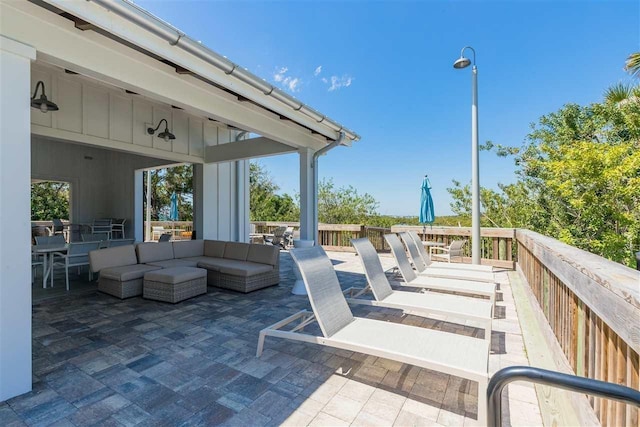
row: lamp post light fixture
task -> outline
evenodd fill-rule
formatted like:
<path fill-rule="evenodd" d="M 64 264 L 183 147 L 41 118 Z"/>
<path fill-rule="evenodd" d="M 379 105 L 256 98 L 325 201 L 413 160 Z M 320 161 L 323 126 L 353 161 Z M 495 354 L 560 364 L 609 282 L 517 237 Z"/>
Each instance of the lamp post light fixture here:
<path fill-rule="evenodd" d="M 171 141 L 176 139 L 175 135 L 168 131 L 168 123 L 166 119 L 162 119 L 155 128 L 149 127 L 147 129 L 147 133 L 150 135 L 154 135 L 155 133 L 160 127 L 163 121 L 165 124 L 165 130 L 158 134 L 158 137 L 164 139 L 166 143 L 167 142 Z"/>
<path fill-rule="evenodd" d="M 43 113 L 47 113 L 49 111 L 56 111 L 60 108 L 53 102 L 48 100 L 45 93 L 45 89 L 44 82 L 40 80 L 37 82 L 33 96 L 31 98 L 31 107 L 38 109 Z M 39 86 L 42 92 L 40 98 L 36 99 Z"/>
<path fill-rule="evenodd" d="M 461 50 L 460 58 L 454 62 L 453 67 L 457 69 L 462 69 L 472 65 L 472 116 L 472 179 L 472 264 L 481 264 L 481 258 L 480 249 L 481 245 L 480 214 L 480 195 L 479 172 L 479 154 L 478 131 L 478 106 L 477 79 L 476 54 L 474 48 L 467 46 Z M 466 48 L 473 52 L 473 62 L 464 56 Z"/>

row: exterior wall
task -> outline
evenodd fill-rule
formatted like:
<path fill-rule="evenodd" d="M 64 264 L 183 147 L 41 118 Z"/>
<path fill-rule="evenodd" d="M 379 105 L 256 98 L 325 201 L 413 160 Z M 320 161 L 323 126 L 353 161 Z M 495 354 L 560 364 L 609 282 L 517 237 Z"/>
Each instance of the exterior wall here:
<path fill-rule="evenodd" d="M 171 164 L 164 160 L 102 149 L 84 145 L 74 144 L 33 136 L 31 155 L 31 178 L 38 179 L 67 181 L 71 183 L 71 219 L 73 223 L 90 223 L 96 218 L 127 218 L 126 235 L 132 237 L 135 223 L 134 207 L 135 171 L 140 169 Z M 42 114 L 33 109 L 33 114 Z"/>
<path fill-rule="evenodd" d="M 194 227 L 198 238 L 227 240 L 248 242 L 249 216 L 249 183 L 248 160 L 201 164 L 196 165 L 194 172 Z M 207 146 L 227 143 L 235 140 L 237 132 L 218 128 L 214 135 L 213 130 L 205 134 L 205 142 Z"/>
<path fill-rule="evenodd" d="M 110 85 L 104 85 L 80 75 L 68 74 L 58 68 L 38 65 L 33 67 L 31 78 L 31 88 L 40 80 L 44 82 L 48 98 L 56 103 L 61 109 L 54 114 L 43 114 L 34 110 L 31 116 L 32 132 L 39 135 L 81 142 L 88 144 L 138 153 L 142 155 L 168 159 L 177 162 L 202 162 L 204 157 L 204 140 L 205 128 L 217 128 L 213 122 L 186 113 L 169 105 L 151 101 L 144 97 L 128 93 L 124 90 Z M 147 128 L 157 126 L 161 119 L 166 119 L 170 130 L 177 138 L 167 143 L 156 135 L 163 130 L 164 126 L 153 136 L 147 134 Z"/>
<path fill-rule="evenodd" d="M 0 36 L 0 124 L 0 237 L 0 322 L 0 402 L 32 389 L 31 332 L 30 238 L 29 209 L 29 121 L 30 107 L 28 98 L 30 65 L 37 52 L 31 47 Z"/>

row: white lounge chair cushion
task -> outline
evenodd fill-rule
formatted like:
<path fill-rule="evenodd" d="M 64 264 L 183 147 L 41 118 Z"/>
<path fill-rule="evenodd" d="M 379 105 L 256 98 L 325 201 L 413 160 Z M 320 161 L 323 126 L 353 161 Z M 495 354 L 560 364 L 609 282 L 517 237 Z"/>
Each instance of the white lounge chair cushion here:
<path fill-rule="evenodd" d="M 173 244 L 170 242 L 148 242 L 146 243 L 141 243 L 137 245 L 136 249 L 138 256 L 138 261 L 141 263 L 145 263 L 174 259 Z"/>
<path fill-rule="evenodd" d="M 142 264 L 136 264 L 134 265 L 124 266 L 107 268 L 100 271 L 100 277 L 113 280 L 124 282 L 126 281 L 140 279 L 144 277 L 145 273 L 156 270 L 160 270 L 161 267 Z"/>
<path fill-rule="evenodd" d="M 427 293 L 420 293 L 400 291 L 393 291 L 393 293 L 381 301 L 386 306 L 406 310 L 412 309 L 429 311 L 448 312 L 455 316 L 466 317 L 473 317 L 487 319 L 491 319 L 493 304 L 487 300 L 435 293 L 431 292 Z"/>
<path fill-rule="evenodd" d="M 204 255 L 204 240 L 189 240 L 185 241 L 173 242 L 173 249 L 175 258 L 182 258 L 202 256 Z"/>
<path fill-rule="evenodd" d="M 189 267 L 175 267 L 148 272 L 144 275 L 144 279 L 157 282 L 172 284 L 177 284 L 197 279 L 207 277 L 207 272 L 205 269 Z"/>
<path fill-rule="evenodd" d="M 453 269 L 457 270 L 457 269 L 473 271 L 491 272 L 495 271 L 493 267 L 488 265 L 466 264 L 458 263 L 452 263 L 436 261 L 433 261 L 428 264 L 428 268 L 436 268 Z"/>
<path fill-rule="evenodd" d="M 418 273 L 418 277 L 440 277 L 452 279 L 466 280 L 486 282 L 490 282 L 495 283 L 495 278 L 494 274 L 490 272 L 474 271 L 469 271 L 458 269 L 448 268 L 433 268 L 429 267 L 422 272 Z"/>
<path fill-rule="evenodd" d="M 420 276 L 410 282 L 401 282 L 402 286 L 448 290 L 452 292 L 458 292 L 471 294 L 475 294 L 492 297 L 495 296 L 496 285 L 492 283 L 472 281 L 468 281 L 456 279 L 451 279 L 435 277 Z"/>
<path fill-rule="evenodd" d="M 356 317 L 353 321 L 332 335 L 330 340 L 360 347 L 368 353 L 424 367 L 431 367 L 435 370 L 476 380 L 487 379 L 488 371 L 489 341 L 453 334 L 446 334 L 442 332 L 408 325 Z"/>

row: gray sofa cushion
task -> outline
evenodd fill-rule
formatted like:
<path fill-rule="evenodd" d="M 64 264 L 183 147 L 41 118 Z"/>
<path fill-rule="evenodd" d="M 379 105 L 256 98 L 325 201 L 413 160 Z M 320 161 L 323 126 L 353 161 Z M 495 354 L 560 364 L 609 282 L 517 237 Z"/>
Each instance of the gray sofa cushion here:
<path fill-rule="evenodd" d="M 221 266 L 227 265 L 231 262 L 240 262 L 242 261 L 230 260 L 226 260 L 223 258 L 219 258 L 207 257 L 199 261 L 197 265 L 198 267 L 207 269 L 212 270 L 219 271 Z"/>
<path fill-rule="evenodd" d="M 140 279 L 144 277 L 145 273 L 152 271 L 161 269 L 161 267 L 142 264 L 114 267 L 103 269 L 100 273 L 101 278 L 109 279 L 123 282 L 131 280 Z"/>
<path fill-rule="evenodd" d="M 245 261 L 247 257 L 250 245 L 246 243 L 236 242 L 227 242 L 225 247 L 224 256 L 222 256 L 226 259 Z"/>
<path fill-rule="evenodd" d="M 174 284 L 180 283 L 201 278 L 205 278 L 207 274 L 205 269 L 189 267 L 177 267 L 173 268 L 169 268 L 150 272 L 144 275 L 145 280 Z"/>
<path fill-rule="evenodd" d="M 185 267 L 197 267 L 198 261 L 187 259 L 172 259 L 170 260 L 159 261 L 151 262 L 147 263 L 147 265 L 157 266 L 162 268 Z"/>
<path fill-rule="evenodd" d="M 198 267 L 221 272 L 227 274 L 243 277 L 247 277 L 262 273 L 273 271 L 273 266 L 246 261 L 235 260 L 219 258 L 208 258 L 210 259 L 198 263 Z"/>
<path fill-rule="evenodd" d="M 138 262 L 143 263 L 147 263 L 157 261 L 169 260 L 174 258 L 173 245 L 171 242 L 161 242 L 157 243 L 153 242 L 149 242 L 145 243 L 141 243 L 137 245 L 136 249 L 138 257 Z"/>
<path fill-rule="evenodd" d="M 222 258 L 224 254 L 226 243 L 225 241 L 211 240 L 204 240 L 204 256 L 209 257 L 218 258 Z"/>
<path fill-rule="evenodd" d="M 271 246 L 256 244 L 250 244 L 248 254 L 246 260 L 249 261 L 258 263 L 267 264 L 274 266 L 278 264 L 279 258 L 279 248 L 276 246 Z"/>
<path fill-rule="evenodd" d="M 174 258 L 183 258 L 200 256 L 204 255 L 204 240 L 189 240 L 183 241 L 173 242 L 173 248 Z"/>
<path fill-rule="evenodd" d="M 195 257 L 181 258 L 181 260 L 195 262 L 197 265 L 199 262 L 206 261 L 212 259 L 211 257 L 201 256 L 197 256 Z"/>
<path fill-rule="evenodd" d="M 241 265 L 231 266 L 224 266 L 220 267 L 220 273 L 243 277 L 249 277 L 263 273 L 267 273 L 273 271 L 273 267 L 269 265 L 244 261 Z"/>
<path fill-rule="evenodd" d="M 104 269 L 113 267 L 133 265 L 138 263 L 136 256 L 135 250 L 133 245 L 127 245 L 118 247 L 96 250 L 90 252 L 89 255 L 90 267 L 93 272 L 99 272 Z"/>

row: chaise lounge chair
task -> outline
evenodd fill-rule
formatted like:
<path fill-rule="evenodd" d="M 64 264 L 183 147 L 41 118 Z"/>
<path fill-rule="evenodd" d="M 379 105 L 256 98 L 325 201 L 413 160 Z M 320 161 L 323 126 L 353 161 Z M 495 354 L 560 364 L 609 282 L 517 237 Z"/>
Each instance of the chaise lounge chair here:
<path fill-rule="evenodd" d="M 367 288 L 351 288 L 343 292 L 351 297 L 347 298 L 348 303 L 398 309 L 403 310 L 412 314 L 427 317 L 434 314 L 439 315 L 444 315 L 459 321 L 463 324 L 470 320 L 481 324 L 485 331 L 484 339 L 491 340 L 491 329 L 493 305 L 490 301 L 460 296 L 437 293 L 418 293 L 393 290 L 385 274 L 380 260 L 374 247 L 367 238 L 351 239 L 351 241 L 361 261 L 368 283 Z M 372 292 L 375 300 L 357 298 L 369 290 Z"/>
<path fill-rule="evenodd" d="M 433 261 L 427 252 L 418 234 L 414 231 L 409 231 L 408 234 L 415 242 L 422 260 L 427 267 L 440 268 L 449 268 L 476 271 L 493 272 L 494 270 L 492 266 L 484 265 L 467 264 Z M 451 245 L 448 249 L 451 250 Z M 431 247 L 441 249 L 443 248 Z"/>
<path fill-rule="evenodd" d="M 304 310 L 262 330 L 259 335 L 257 354 L 258 358 L 263 350 L 264 340 L 268 336 L 319 344 L 380 357 L 460 377 L 478 383 L 478 420 L 480 424 L 486 424 L 486 389 L 488 381 L 488 366 L 489 342 L 485 340 L 407 325 L 364 318 L 354 317 L 341 291 L 337 276 L 329 259 L 320 246 L 291 250 L 291 255 L 300 271 L 307 290 L 313 313 Z M 299 331 L 316 320 L 321 330 L 322 336 L 306 334 Z M 300 322 L 288 331 L 282 329 L 296 322 Z"/>
<path fill-rule="evenodd" d="M 405 252 L 404 247 L 396 235 L 385 235 L 385 238 L 389 244 L 399 270 L 404 280 L 403 286 L 415 287 L 423 289 L 427 289 L 488 297 L 493 304 L 495 303 L 496 284 L 471 280 L 463 280 L 455 271 L 448 277 L 440 277 L 418 276 L 411 266 Z M 451 270 L 439 269 L 446 273 Z"/>
<path fill-rule="evenodd" d="M 417 246 L 413 240 L 406 235 L 405 240 L 406 246 L 418 276 L 421 277 L 425 276 L 447 278 L 463 280 L 469 280 L 495 283 L 495 277 L 493 273 L 489 272 L 475 271 L 471 271 L 452 268 L 427 268 L 419 254 Z M 398 236 L 394 234 L 388 234 L 384 236 L 390 246 L 394 247 L 402 250 L 392 251 L 397 262 L 401 262 L 396 258 L 403 257 L 409 261 L 406 251 L 404 249 L 405 247 Z"/>

